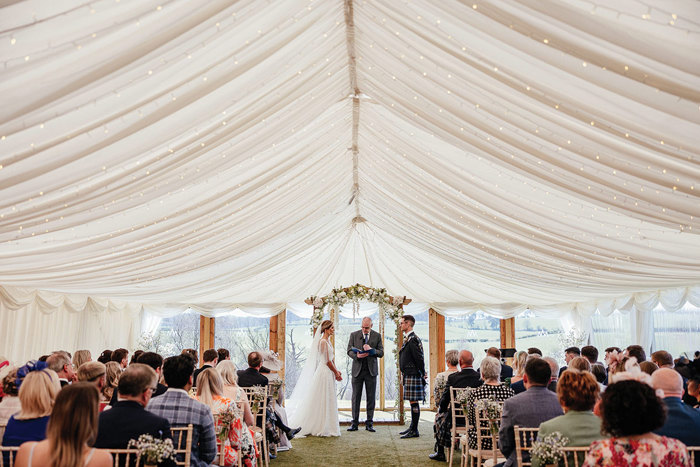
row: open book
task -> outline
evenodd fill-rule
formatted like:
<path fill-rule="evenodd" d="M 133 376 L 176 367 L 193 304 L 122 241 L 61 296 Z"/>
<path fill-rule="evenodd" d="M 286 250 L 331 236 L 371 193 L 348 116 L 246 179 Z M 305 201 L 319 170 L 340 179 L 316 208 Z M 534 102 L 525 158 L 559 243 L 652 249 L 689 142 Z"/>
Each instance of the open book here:
<path fill-rule="evenodd" d="M 377 353 L 375 349 L 372 348 L 372 349 L 366 351 L 353 347 L 350 350 L 356 353 L 367 353 L 369 357 L 370 356 L 376 356 Z"/>

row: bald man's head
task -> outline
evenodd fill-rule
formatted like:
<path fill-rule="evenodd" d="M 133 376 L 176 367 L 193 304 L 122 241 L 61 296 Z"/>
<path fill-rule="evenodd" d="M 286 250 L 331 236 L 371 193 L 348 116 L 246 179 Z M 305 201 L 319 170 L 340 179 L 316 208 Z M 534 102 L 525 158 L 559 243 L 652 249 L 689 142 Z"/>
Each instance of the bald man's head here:
<path fill-rule="evenodd" d="M 663 390 L 665 397 L 681 397 L 683 390 L 683 381 L 681 375 L 675 370 L 667 368 L 661 368 L 652 373 L 652 384 L 654 388 Z"/>
<path fill-rule="evenodd" d="M 460 365 L 462 368 L 469 367 L 473 366 L 474 358 L 472 352 L 471 352 L 467 350 L 461 350 L 459 355 L 459 359 Z"/>

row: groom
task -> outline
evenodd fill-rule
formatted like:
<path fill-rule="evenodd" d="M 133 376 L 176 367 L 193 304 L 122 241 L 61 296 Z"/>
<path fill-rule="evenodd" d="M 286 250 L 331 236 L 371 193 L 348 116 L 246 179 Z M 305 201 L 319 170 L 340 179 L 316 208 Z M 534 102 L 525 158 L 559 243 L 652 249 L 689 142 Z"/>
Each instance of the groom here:
<path fill-rule="evenodd" d="M 365 387 L 367 416 L 366 423 L 366 431 L 375 432 L 373 425 L 373 417 L 375 404 L 378 369 L 377 358 L 383 357 L 383 345 L 381 336 L 378 332 L 371 330 L 372 321 L 368 316 L 362 319 L 361 330 L 351 333 L 347 349 L 347 353 L 353 361 L 352 368 L 352 424 L 348 431 L 358 431 L 359 417 L 363 386 Z M 353 348 L 366 351 L 356 353 Z M 373 355 L 368 355 L 373 348 L 376 353 Z"/>

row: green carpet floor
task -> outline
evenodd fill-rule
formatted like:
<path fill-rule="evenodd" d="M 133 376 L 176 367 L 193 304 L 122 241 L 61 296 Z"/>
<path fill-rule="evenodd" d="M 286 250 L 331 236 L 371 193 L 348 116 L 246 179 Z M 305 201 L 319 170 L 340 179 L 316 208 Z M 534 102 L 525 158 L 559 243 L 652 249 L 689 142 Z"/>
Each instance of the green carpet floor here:
<path fill-rule="evenodd" d="M 426 466 L 445 467 L 447 463 L 432 461 L 427 456 L 433 452 L 434 440 L 432 423 L 421 420 L 419 425 L 420 437 L 411 439 L 400 439 L 399 432 L 407 428 L 403 426 L 376 425 L 376 433 L 367 432 L 362 425 L 357 432 L 346 432 L 347 426 L 341 426 L 341 437 L 324 438 L 310 437 L 292 440 L 293 449 L 279 453 L 277 459 L 270 462 L 270 467 L 285 466 L 356 466 L 360 467 L 379 466 Z M 456 453 L 453 465 L 459 466 L 459 453 Z"/>

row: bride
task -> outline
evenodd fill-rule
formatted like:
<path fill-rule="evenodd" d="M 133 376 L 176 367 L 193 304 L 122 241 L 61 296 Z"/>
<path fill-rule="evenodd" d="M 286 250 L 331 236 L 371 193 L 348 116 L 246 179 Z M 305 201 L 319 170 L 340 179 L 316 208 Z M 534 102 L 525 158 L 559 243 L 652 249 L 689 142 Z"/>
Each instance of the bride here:
<path fill-rule="evenodd" d="M 314 436 L 340 436 L 336 389 L 336 381 L 342 381 L 341 373 L 335 368 L 333 347 L 329 339 L 334 332 L 334 326 L 332 321 L 324 320 L 315 333 L 306 365 L 300 375 L 291 397 L 288 401 L 290 426 L 300 426 L 301 430 L 297 437 L 309 435 Z"/>

